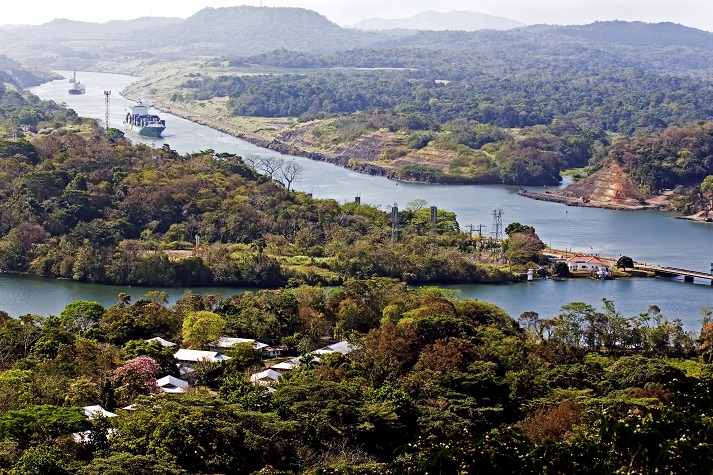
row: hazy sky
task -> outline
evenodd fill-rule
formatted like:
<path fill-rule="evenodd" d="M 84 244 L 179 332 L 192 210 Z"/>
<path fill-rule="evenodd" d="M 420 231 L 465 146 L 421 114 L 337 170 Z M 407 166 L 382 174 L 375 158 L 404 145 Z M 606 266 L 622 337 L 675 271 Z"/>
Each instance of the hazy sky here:
<path fill-rule="evenodd" d="M 707 0 L 469 0 L 294 0 L 154 0 L 122 0 L 118 2 L 90 0 L 31 0 L 26 3 L 22 1 L 3 2 L 0 18 L 0 24 L 41 24 L 57 18 L 98 22 L 103 22 L 113 19 L 125 20 L 145 16 L 168 16 L 185 18 L 205 7 L 223 7 L 243 5 L 278 7 L 302 7 L 317 11 L 339 25 L 348 25 L 370 17 L 402 18 L 430 10 L 445 12 L 453 10 L 466 10 L 507 17 L 524 23 L 575 24 L 589 23 L 599 20 L 637 20 L 649 22 L 669 21 L 706 30 L 713 31 L 713 9 Z"/>

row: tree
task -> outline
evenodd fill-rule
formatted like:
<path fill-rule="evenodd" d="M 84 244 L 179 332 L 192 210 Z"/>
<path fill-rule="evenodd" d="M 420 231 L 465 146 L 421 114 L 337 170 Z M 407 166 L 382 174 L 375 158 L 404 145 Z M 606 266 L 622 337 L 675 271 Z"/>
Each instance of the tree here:
<path fill-rule="evenodd" d="M 77 475 L 124 475 L 128 474 L 135 475 L 187 475 L 186 471 L 182 469 L 172 461 L 155 455 L 136 455 L 124 452 L 120 452 L 106 457 L 98 457 L 92 460 L 89 464 L 82 467 L 77 471 Z"/>
<path fill-rule="evenodd" d="M 197 349 L 202 349 L 210 342 L 220 337 L 226 321 L 218 314 L 208 311 L 198 311 L 189 313 L 184 319 L 183 324 L 183 341 L 188 344 L 190 348 Z"/>
<path fill-rule="evenodd" d="M 565 262 L 559 261 L 561 262 L 557 262 L 554 264 L 553 273 L 554 275 L 560 277 L 565 277 L 569 275 L 569 265 Z"/>
<path fill-rule="evenodd" d="M 707 175 L 701 184 L 700 189 L 703 196 L 706 201 L 704 208 L 706 218 L 708 218 L 709 213 L 713 208 L 713 175 Z"/>
<path fill-rule="evenodd" d="M 267 387 L 254 384 L 242 374 L 231 374 L 224 378 L 219 390 L 219 395 L 231 404 L 238 404 L 248 411 L 266 411 L 270 409 L 270 394 Z"/>
<path fill-rule="evenodd" d="M 256 349 L 252 343 L 248 342 L 244 343 L 239 343 L 235 344 L 224 353 L 232 358 L 224 363 L 224 368 L 227 373 L 241 373 L 250 368 L 258 365 L 262 367 L 262 355 L 260 350 Z"/>
<path fill-rule="evenodd" d="M 294 160 L 287 161 L 284 165 L 280 170 L 280 175 L 285 182 L 287 186 L 287 190 L 289 191 L 291 187 L 292 182 L 301 178 L 303 173 L 304 167 L 298 163 Z"/>
<path fill-rule="evenodd" d="M 26 450 L 22 455 L 11 471 L 11 475 L 64 475 L 70 473 L 64 469 L 60 463 L 61 457 L 60 451 L 55 448 L 48 447 L 42 445 L 33 447 Z"/>
<path fill-rule="evenodd" d="M 528 227 L 523 231 L 517 232 L 513 232 L 505 242 L 506 247 L 505 256 L 512 264 L 526 264 L 529 262 L 537 262 L 539 253 L 545 246 L 534 231 L 534 228 Z"/>
<path fill-rule="evenodd" d="M 159 365 L 151 358 L 147 356 L 139 356 L 128 361 L 114 371 L 114 377 L 117 388 L 116 393 L 122 402 L 131 403 L 136 396 L 158 393 L 159 389 L 156 383 L 156 377 L 161 371 Z"/>
<path fill-rule="evenodd" d="M 190 473 L 229 473 L 239 475 L 246 475 L 262 469 L 267 461 L 276 468 L 286 467 L 295 462 L 296 454 L 303 449 L 301 441 L 303 430 L 296 423 L 280 420 L 276 415 L 245 411 L 237 405 L 227 403 L 223 400 L 206 392 L 197 395 L 185 394 L 178 398 L 173 395 L 157 395 L 140 401 L 135 412 L 129 417 L 117 418 L 118 432 L 112 440 L 112 448 L 117 451 L 152 456 L 165 460 L 169 454 L 177 464 Z"/>
<path fill-rule="evenodd" d="M 511 236 L 516 233 L 520 233 L 525 232 L 531 229 L 534 233 L 534 228 L 530 226 L 524 225 L 518 222 L 513 222 L 506 226 L 504 230 L 507 235 Z"/>
<path fill-rule="evenodd" d="M 634 268 L 634 262 L 632 258 L 628 256 L 622 256 L 617 260 L 616 267 L 618 268 L 622 268 L 626 270 L 628 268 Z"/>
<path fill-rule="evenodd" d="M 85 331 L 98 324 L 106 310 L 100 303 L 96 302 L 81 300 L 77 300 L 67 305 L 60 315 L 60 320 L 64 327 L 73 333 Z"/>
<path fill-rule="evenodd" d="M 50 405 L 36 405 L 9 411 L 0 418 L 0 439 L 11 438 L 22 448 L 29 446 L 32 441 L 37 440 L 43 442 L 75 432 L 86 422 L 86 416 L 80 407 L 62 407 Z"/>
<path fill-rule="evenodd" d="M 173 355 L 175 350 L 170 347 L 164 346 L 159 341 L 131 340 L 126 343 L 123 348 L 124 355 L 128 360 L 140 356 L 147 356 L 155 360 L 160 368 L 161 374 L 168 375 L 178 376 L 178 370 L 176 366 L 176 361 Z"/>

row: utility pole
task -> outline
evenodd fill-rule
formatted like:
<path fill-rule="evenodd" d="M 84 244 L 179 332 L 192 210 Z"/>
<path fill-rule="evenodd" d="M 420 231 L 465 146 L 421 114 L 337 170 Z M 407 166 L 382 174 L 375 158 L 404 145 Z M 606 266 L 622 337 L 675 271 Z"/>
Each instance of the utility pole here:
<path fill-rule="evenodd" d="M 110 90 L 106 90 L 104 91 L 105 99 L 105 134 L 108 133 L 109 129 L 110 107 L 110 100 L 111 92 Z"/>

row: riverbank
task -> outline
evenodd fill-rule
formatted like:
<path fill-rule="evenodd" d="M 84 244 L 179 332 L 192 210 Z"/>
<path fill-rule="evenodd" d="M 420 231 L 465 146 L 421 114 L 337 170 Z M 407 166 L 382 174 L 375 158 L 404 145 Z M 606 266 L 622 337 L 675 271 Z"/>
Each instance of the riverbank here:
<path fill-rule="evenodd" d="M 710 214 L 703 211 L 697 213 L 692 215 L 682 216 L 677 216 L 676 219 L 691 221 L 701 223 L 713 223 L 713 216 L 710 216 Z"/>
<path fill-rule="evenodd" d="M 610 159 L 609 163 L 591 175 L 567 186 L 563 189 L 544 193 L 521 190 L 518 195 L 536 200 L 560 203 L 568 206 L 596 208 L 629 211 L 652 210 L 671 211 L 670 200 L 673 191 L 669 190 L 657 195 L 645 196 L 636 186 L 624 167 L 616 161 Z"/>
<path fill-rule="evenodd" d="M 522 189 L 518 191 L 518 195 L 528 198 L 540 201 L 544 201 L 563 204 L 567 206 L 580 207 L 586 207 L 615 210 L 629 211 L 652 210 L 670 211 L 669 205 L 661 200 L 651 201 L 644 204 L 635 201 L 623 202 L 612 202 L 568 196 L 562 194 L 557 192 L 535 192 Z"/>

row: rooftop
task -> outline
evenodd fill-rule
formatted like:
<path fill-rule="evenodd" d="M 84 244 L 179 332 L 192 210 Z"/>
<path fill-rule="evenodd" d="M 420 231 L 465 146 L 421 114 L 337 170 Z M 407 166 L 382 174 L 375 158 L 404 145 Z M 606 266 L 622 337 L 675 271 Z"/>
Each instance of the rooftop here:
<path fill-rule="evenodd" d="M 190 362 L 207 361 L 216 362 L 228 360 L 230 357 L 214 351 L 208 351 L 184 349 L 179 349 L 174 355 L 175 358 L 180 361 L 192 361 Z"/>

